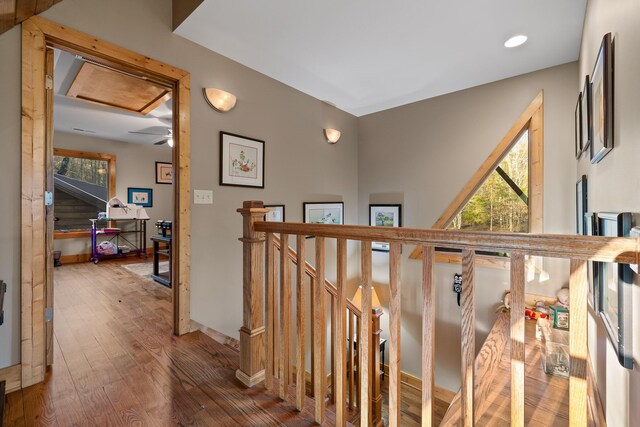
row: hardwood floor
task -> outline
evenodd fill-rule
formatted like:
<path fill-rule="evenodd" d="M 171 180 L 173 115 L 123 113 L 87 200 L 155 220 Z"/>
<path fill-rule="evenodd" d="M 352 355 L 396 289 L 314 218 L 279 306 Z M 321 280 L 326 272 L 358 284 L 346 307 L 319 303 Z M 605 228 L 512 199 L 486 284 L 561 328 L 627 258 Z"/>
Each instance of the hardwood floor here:
<path fill-rule="evenodd" d="M 55 280 L 54 365 L 48 370 L 45 382 L 8 395 L 4 421 L 6 427 L 39 425 L 54 426 L 162 426 L 169 425 L 200 426 L 304 426 L 313 424 L 311 400 L 303 413 L 295 412 L 294 405 L 267 394 L 259 387 L 253 390 L 244 389 L 234 376 L 238 365 L 238 351 L 219 343 L 198 331 L 179 338 L 171 335 L 170 290 L 125 270 L 120 263 L 107 261 L 96 265 L 87 263 L 64 266 L 56 269 Z M 325 425 L 333 425 L 334 418 L 329 414 Z"/>

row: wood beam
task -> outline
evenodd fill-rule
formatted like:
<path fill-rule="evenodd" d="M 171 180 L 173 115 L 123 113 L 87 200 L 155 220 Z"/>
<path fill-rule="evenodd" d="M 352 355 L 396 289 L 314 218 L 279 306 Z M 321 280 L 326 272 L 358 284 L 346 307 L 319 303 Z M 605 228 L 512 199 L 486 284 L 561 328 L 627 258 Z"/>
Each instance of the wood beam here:
<path fill-rule="evenodd" d="M 172 0 L 172 30 L 176 30 L 197 8 L 204 0 Z"/>

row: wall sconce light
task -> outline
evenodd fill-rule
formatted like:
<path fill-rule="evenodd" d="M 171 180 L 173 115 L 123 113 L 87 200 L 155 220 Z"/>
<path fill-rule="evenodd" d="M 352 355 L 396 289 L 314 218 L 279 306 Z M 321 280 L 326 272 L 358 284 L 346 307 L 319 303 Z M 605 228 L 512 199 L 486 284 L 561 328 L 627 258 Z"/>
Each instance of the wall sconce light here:
<path fill-rule="evenodd" d="M 333 144 L 338 143 L 336 142 L 340 139 L 341 133 L 341 132 L 335 129 L 327 128 L 325 129 L 324 130 L 324 134 L 326 139 L 328 143 Z"/>
<path fill-rule="evenodd" d="M 227 112 L 235 107 L 237 101 L 236 96 L 228 92 L 215 88 L 204 88 L 203 91 L 204 96 L 207 102 L 211 107 L 217 111 L 222 112 Z"/>
<path fill-rule="evenodd" d="M 352 300 L 353 304 L 360 309 L 362 309 L 362 285 L 359 286 Z M 372 308 L 382 308 L 379 298 L 376 292 L 374 287 L 372 285 L 371 289 L 372 293 Z"/>

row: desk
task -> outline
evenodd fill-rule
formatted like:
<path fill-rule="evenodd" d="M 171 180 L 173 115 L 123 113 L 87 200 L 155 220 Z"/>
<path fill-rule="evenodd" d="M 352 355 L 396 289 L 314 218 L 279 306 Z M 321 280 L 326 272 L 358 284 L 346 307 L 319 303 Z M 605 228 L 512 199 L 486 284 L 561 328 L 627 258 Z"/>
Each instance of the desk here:
<path fill-rule="evenodd" d="M 153 262 L 153 272 L 151 276 L 155 281 L 170 288 L 172 287 L 171 281 L 172 275 L 172 263 L 171 244 L 172 240 L 171 236 L 163 236 L 159 235 L 157 236 L 151 237 L 153 244 L 154 255 Z M 169 260 L 169 268 L 168 272 L 160 273 L 159 268 L 159 262 L 160 256 L 166 256 Z M 160 246 L 161 243 L 167 245 L 161 249 Z"/>
<path fill-rule="evenodd" d="M 92 248 L 91 261 L 97 264 L 102 257 L 109 256 L 123 256 L 130 255 L 147 256 L 146 223 L 149 219 L 116 219 L 103 218 L 99 219 L 91 219 L 92 226 L 91 233 L 91 244 Z M 105 254 L 98 252 L 98 237 L 103 241 L 109 241 L 115 244 L 119 248 L 116 254 Z M 129 228 L 115 230 L 110 227 L 119 223 L 125 225 L 134 226 Z M 121 249 L 121 243 L 125 243 L 128 248 L 126 252 Z M 99 222 L 103 224 L 101 229 L 98 226 Z"/>

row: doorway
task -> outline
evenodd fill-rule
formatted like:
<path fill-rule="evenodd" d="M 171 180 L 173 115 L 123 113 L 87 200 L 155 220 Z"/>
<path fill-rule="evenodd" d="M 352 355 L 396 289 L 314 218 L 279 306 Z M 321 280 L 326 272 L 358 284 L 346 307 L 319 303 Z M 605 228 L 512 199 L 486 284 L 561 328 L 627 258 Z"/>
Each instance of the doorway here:
<path fill-rule="evenodd" d="M 21 278 L 22 312 L 21 333 L 22 337 L 21 388 L 43 381 L 48 357 L 51 353 L 49 338 L 52 330 L 53 278 L 53 214 L 50 201 L 53 190 L 53 146 L 52 129 L 53 97 L 52 62 L 51 48 L 57 48 L 79 55 L 105 68 L 113 68 L 171 89 L 173 96 L 173 116 L 172 125 L 174 145 L 172 149 L 174 215 L 173 236 L 171 244 L 172 260 L 172 327 L 174 334 L 181 335 L 190 331 L 189 297 L 190 175 L 189 171 L 190 155 L 189 122 L 190 76 L 187 72 L 38 17 L 33 17 L 22 24 L 22 201 Z"/>

